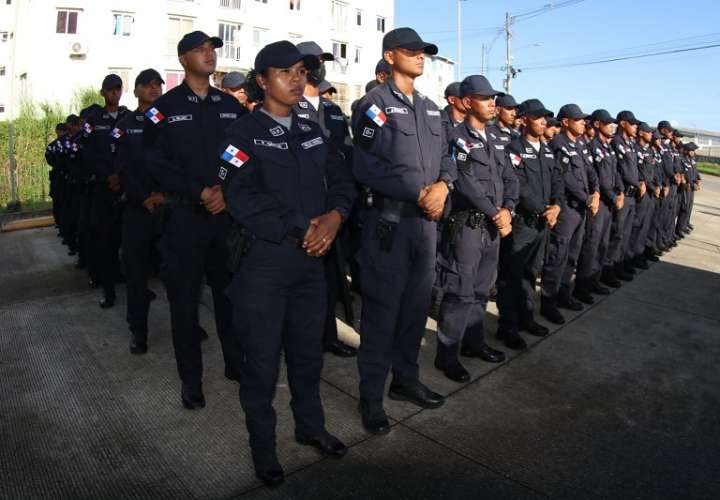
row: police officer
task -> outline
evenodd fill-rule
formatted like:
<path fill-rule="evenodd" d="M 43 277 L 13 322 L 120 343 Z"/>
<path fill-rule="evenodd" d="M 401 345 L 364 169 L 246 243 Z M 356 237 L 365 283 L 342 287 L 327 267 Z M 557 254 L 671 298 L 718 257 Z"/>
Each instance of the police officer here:
<path fill-rule="evenodd" d="M 660 249 L 662 242 L 662 226 L 664 214 L 664 204 L 669 192 L 668 180 L 666 178 L 663 166 L 662 149 L 662 138 L 657 130 L 653 130 L 651 140 L 651 146 L 650 150 L 653 157 L 653 165 L 655 172 L 655 176 L 658 182 L 659 187 L 653 195 L 655 206 L 648 236 L 647 247 L 645 253 L 646 259 L 650 261 L 658 261 L 663 252 Z"/>
<path fill-rule="evenodd" d="M 668 195 L 663 199 L 664 204 L 663 209 L 664 215 L 662 223 L 662 246 L 658 247 L 664 252 L 677 245 L 674 235 L 674 214 L 678 196 L 678 179 L 676 166 L 678 155 L 673 143 L 673 129 L 668 121 L 660 121 L 657 127 L 658 131 L 662 137 L 661 149 L 663 168 L 665 175 L 665 185 L 669 188 Z"/>
<path fill-rule="evenodd" d="M 462 97 L 460 95 L 460 88 L 461 82 L 453 82 L 446 87 L 444 94 L 446 100 L 448 104 L 441 112 L 443 128 L 450 143 L 450 135 L 453 129 L 464 122 L 467 111 L 464 106 Z"/>
<path fill-rule="evenodd" d="M 680 239 L 691 232 L 690 219 L 694 203 L 694 193 L 701 187 L 701 178 L 696 166 L 695 153 L 698 147 L 695 143 L 690 142 L 683 145 L 683 153 L 681 160 L 684 170 L 684 174 L 685 183 L 683 184 L 684 190 L 685 202 L 679 212 L 676 228 L 676 234 Z"/>
<path fill-rule="evenodd" d="M 178 370 L 182 383 L 181 400 L 187 410 L 206 406 L 201 384 L 203 372 L 200 331 L 196 328 L 198 300 L 204 275 L 212 290 L 216 326 L 223 350 L 226 378 L 238 380 L 235 365 L 240 358 L 239 346 L 232 332 L 232 307 L 224 292 L 231 278 L 225 267 L 226 238 L 230 224 L 220 183 L 217 177 L 217 151 L 227 126 L 246 112 L 236 99 L 210 86 L 209 77 L 215 71 L 217 56 L 215 49 L 222 46 L 221 39 L 196 31 L 184 35 L 176 47 L 180 62 L 185 70 L 185 81 L 157 99 L 147 111 L 143 139 L 145 163 L 157 183 L 157 190 L 167 193 L 162 236 L 159 243 L 161 258 L 161 276 L 164 280 L 170 305 L 172 333 Z"/>
<path fill-rule="evenodd" d="M 513 139 L 518 137 L 519 133 L 515 127 L 515 123 L 518 105 L 514 98 L 509 94 L 502 94 L 496 98 L 496 117 L 495 124 L 489 125 L 488 129 L 491 139 L 495 140 L 498 146 L 504 148 Z"/>
<path fill-rule="evenodd" d="M 50 189 L 49 194 L 52 200 L 52 213 L 55 221 L 55 225 L 59 230 L 58 236 L 62 237 L 60 214 L 62 210 L 62 195 L 64 184 L 64 175 L 62 162 L 60 158 L 62 154 L 62 140 L 67 133 L 67 128 L 65 123 L 58 123 L 55 128 L 56 137 L 46 146 L 45 155 L 46 162 L 51 168 L 49 173 Z"/>
<path fill-rule="evenodd" d="M 391 73 L 392 69 L 391 65 L 383 58 L 381 58 L 376 65 L 375 70 L 375 81 L 379 84 L 385 83 L 386 80 L 390 78 Z"/>
<path fill-rule="evenodd" d="M 565 196 L 557 224 L 550 232 L 542 279 L 541 314 L 553 323 L 562 324 L 566 321 L 559 311 L 557 306 L 572 310 L 582 310 L 582 304 L 572 298 L 571 291 L 571 281 L 581 249 L 584 235 L 586 215 L 594 217 L 599 209 L 599 193 L 597 189 L 597 177 L 593 168 L 587 164 L 583 151 L 577 142 L 584 132 L 585 120 L 588 116 L 575 104 L 566 104 L 558 111 L 558 118 L 562 124 L 562 132 L 552 140 L 551 145 L 563 175 Z"/>
<path fill-rule="evenodd" d="M 519 183 L 519 195 L 512 224 L 512 232 L 501 241 L 497 286 L 498 292 L 497 303 L 499 314 L 497 335 L 509 349 L 519 350 L 526 348 L 526 343 L 519 333 L 520 329 L 541 338 L 549 333 L 548 329 L 534 321 L 534 295 L 535 281 L 542 268 L 548 227 L 555 227 L 560 212 L 564 191 L 562 175 L 552 151 L 542 140 L 546 128 L 547 118 L 553 115 L 539 99 L 529 99 L 518 105 L 518 115 L 523 121 L 523 135 L 512 140 L 505 149 L 507 160 L 514 170 Z"/>
<path fill-rule="evenodd" d="M 587 146 L 595 172 L 598 178 L 600 201 L 597 214 L 587 220 L 585 241 L 579 258 L 575 284 L 574 297 L 585 303 L 592 304 L 594 300 L 591 294 L 607 295 L 610 291 L 600 284 L 601 272 L 605 273 L 602 277 L 603 283 L 613 287 L 619 287 L 620 283 L 615 276 L 613 264 L 608 254 L 612 216 L 613 212 L 621 209 L 624 202 L 624 198 L 621 180 L 617 168 L 617 159 L 615 151 L 611 147 L 610 142 L 615 133 L 616 121 L 605 109 L 598 109 L 591 114 L 590 121 L 594 131 L 592 140 Z"/>
<path fill-rule="evenodd" d="M 236 71 L 232 71 L 224 75 L 221 86 L 223 91 L 236 98 L 240 104 L 246 107 L 247 103 L 247 95 L 244 88 L 244 85 L 246 81 L 246 77 L 241 73 Z"/>
<path fill-rule="evenodd" d="M 648 269 L 648 260 L 646 256 L 646 250 L 648 238 L 654 215 L 656 197 L 660 190 L 660 179 L 656 176 L 655 161 L 651 146 L 653 128 L 644 122 L 638 123 L 636 151 L 639 175 L 646 185 L 646 194 L 636 202 L 636 209 L 635 226 L 630 244 L 630 250 L 633 255 L 632 262 L 635 267 L 642 269 Z"/>
<path fill-rule="evenodd" d="M 424 42 L 411 28 L 398 28 L 387 33 L 383 39 L 384 58 L 392 67 L 391 78 L 367 94 L 355 110 L 352 120 L 355 140 L 354 171 L 357 181 L 373 190 L 373 206 L 364 217 L 362 250 L 360 256 L 363 302 L 361 325 L 361 342 L 358 359 L 362 418 L 365 429 L 376 434 L 389 432 L 389 424 L 382 405 L 384 388 L 388 372 L 392 367 L 393 377 L 389 398 L 408 401 L 426 408 L 438 408 L 445 400 L 419 381 L 417 358 L 430 304 L 436 253 L 436 222 L 442 214 L 448 193 L 455 176 L 455 167 L 446 145 L 439 111 L 433 102 L 414 89 L 414 80 L 423 73 L 425 54 L 437 54 L 437 46 Z"/>
<path fill-rule="evenodd" d="M 504 354 L 491 348 L 485 343 L 483 323 L 490 290 L 495 280 L 501 238 L 510 234 L 512 217 L 517 199 L 517 179 L 505 160 L 504 151 L 494 148 L 500 141 L 490 136 L 486 126 L 495 115 L 495 97 L 502 93 L 493 89 L 484 76 L 474 75 L 463 79 L 460 90 L 467 113 L 466 121 L 451 132 L 452 151 L 457 163 L 457 177 L 451 197 L 452 212 L 444 223 L 438 258 L 439 270 L 438 281 L 444 291 L 439 313 L 437 351 L 434 365 L 453 381 L 466 382 L 471 377 L 458 359 L 461 343 L 463 356 L 480 358 L 488 362 L 496 363 L 504 361 Z"/>
<path fill-rule="evenodd" d="M 337 94 L 337 89 L 330 84 L 327 80 L 322 80 L 318 86 L 318 89 L 320 93 L 320 96 L 331 102 L 333 101 L 334 94 Z"/>
<path fill-rule="evenodd" d="M 327 456 L 342 457 L 348 448 L 326 430 L 319 388 L 322 360 L 322 328 L 325 321 L 326 298 L 323 256 L 327 253 L 354 201 L 355 190 L 349 165 L 317 123 L 299 116 L 293 108 L 302 98 L 308 72 L 317 69 L 320 63 L 316 56 L 303 54 L 291 42 L 279 41 L 264 47 L 255 58 L 256 83 L 264 91 L 264 103 L 260 110 L 241 118 L 229 128 L 221 152 L 219 179 L 226 182 L 224 189 L 229 211 L 238 225 L 239 259 L 229 292 L 234 308 L 234 326 L 244 351 L 240 400 L 244 411 L 257 477 L 270 486 L 283 481 L 283 472 L 277 458 L 275 439 L 276 416 L 272 405 L 277 383 L 281 348 L 285 353 L 295 426 L 295 437 L 300 444 L 311 445 Z"/>
<path fill-rule="evenodd" d="M 122 238 L 122 251 L 127 287 L 127 320 L 131 334 L 130 349 L 131 354 L 143 354 L 147 352 L 148 315 L 150 302 L 154 294 L 146 288 L 153 266 L 153 247 L 159 228 L 159 208 L 165 201 L 165 196 L 156 185 L 144 163 L 142 141 L 144 124 L 146 119 L 145 113 L 162 93 L 162 85 L 164 81 L 155 69 L 147 69 L 140 72 L 135 80 L 134 93 L 138 100 L 138 108 L 119 120 L 112 132 L 115 154 L 115 170 L 119 176 L 126 203 L 123 215 Z"/>
<path fill-rule="evenodd" d="M 560 131 L 561 124 L 557 118 L 553 116 L 549 116 L 551 117 L 547 117 L 546 122 L 547 124 L 542 139 L 544 143 L 549 144 L 550 142 Z"/>
<path fill-rule="evenodd" d="M 325 137 L 340 151 L 350 166 L 352 159 L 352 144 L 349 135 L 349 127 L 342 111 L 338 106 L 321 96 L 319 86 L 326 76 L 324 62 L 335 60 L 333 55 L 323 51 L 316 42 L 308 41 L 296 45 L 301 54 L 316 57 L 321 64 L 308 72 L 303 98 L 293 107 L 299 117 L 313 121 L 320 126 Z M 353 357 L 357 355 L 356 349 L 339 341 L 335 314 L 335 306 L 340 296 L 349 301 L 349 285 L 346 278 L 347 274 L 345 270 L 346 256 L 344 250 L 347 239 L 343 235 L 335 243 L 332 249 L 324 259 L 327 279 L 327 302 L 324 340 L 324 350 L 340 357 Z M 352 305 L 348 303 L 345 310 L 351 310 Z M 348 324 L 353 322 L 347 318 Z"/>
<path fill-rule="evenodd" d="M 74 255 L 79 254 L 77 268 L 84 266 L 87 261 L 87 253 L 81 217 L 87 199 L 86 184 L 88 176 L 82 159 L 83 147 L 83 118 L 71 113 L 66 120 L 69 133 L 63 138 L 62 149 L 63 154 L 60 160 L 64 165 L 63 170 L 66 176 L 65 191 L 66 200 L 64 204 L 62 219 L 63 243 L 67 244 L 69 249 L 68 255 Z M 84 116 L 87 111 L 83 110 L 80 116 Z"/>
<path fill-rule="evenodd" d="M 103 81 L 101 93 L 106 105 L 86 118 L 90 131 L 85 140 L 84 159 L 91 173 L 91 178 L 94 183 L 92 194 L 90 226 L 91 230 L 91 251 L 97 255 L 98 274 L 103 290 L 103 297 L 100 303 L 100 308 L 109 308 L 114 306 L 116 296 L 115 283 L 119 276 L 119 253 L 121 234 L 121 190 L 118 176 L 114 171 L 111 144 L 113 139 L 112 132 L 118 120 L 122 119 L 128 111 L 125 107 L 118 104 L 122 95 L 122 80 L 117 74 L 108 74 Z"/>

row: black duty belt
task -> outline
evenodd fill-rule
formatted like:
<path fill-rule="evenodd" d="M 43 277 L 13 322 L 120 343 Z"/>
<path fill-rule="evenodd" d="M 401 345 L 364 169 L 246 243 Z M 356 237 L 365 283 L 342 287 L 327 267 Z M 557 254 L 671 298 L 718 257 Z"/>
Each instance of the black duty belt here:
<path fill-rule="evenodd" d="M 484 225 L 487 220 L 487 216 L 483 213 L 477 210 L 467 210 L 465 211 L 460 211 L 451 213 L 448 218 L 448 223 L 452 225 L 456 225 L 460 227 L 465 226 L 469 227 L 471 229 L 476 229 Z"/>
<path fill-rule="evenodd" d="M 543 213 L 535 213 L 524 211 L 516 211 L 515 219 L 523 222 L 529 227 L 535 227 L 544 226 L 546 222 Z"/>
<path fill-rule="evenodd" d="M 625 190 L 625 196 L 631 197 L 635 197 L 639 192 L 639 190 L 636 186 L 632 185 L 628 185 Z"/>
<path fill-rule="evenodd" d="M 383 217 L 387 216 L 389 219 L 402 218 L 423 217 L 424 213 L 416 203 L 407 202 L 393 199 L 375 193 L 373 197 L 373 206 L 378 209 Z"/>

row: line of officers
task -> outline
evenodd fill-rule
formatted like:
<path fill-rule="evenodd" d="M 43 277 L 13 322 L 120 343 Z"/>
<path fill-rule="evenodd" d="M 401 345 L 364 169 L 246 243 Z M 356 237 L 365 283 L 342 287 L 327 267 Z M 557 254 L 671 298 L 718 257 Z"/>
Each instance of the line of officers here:
<path fill-rule="evenodd" d="M 185 409 L 204 408 L 202 343 L 204 332 L 198 323 L 198 299 L 204 281 L 212 290 L 216 326 L 229 380 L 237 381 L 257 477 L 270 486 L 282 483 L 284 474 L 276 453 L 276 416 L 273 405 L 282 352 L 286 363 L 296 440 L 334 458 L 346 455 L 347 447 L 326 429 L 319 388 L 324 351 L 358 359 L 361 424 L 370 432 L 381 435 L 391 430 L 383 405 L 384 395 L 433 410 L 446 400 L 419 381 L 418 356 L 428 313 L 434 303 L 439 327 L 435 366 L 455 382 L 470 380 L 460 356 L 501 363 L 505 355 L 485 344 L 483 319 L 493 287 L 500 315 L 497 335 L 510 350 L 526 348 L 521 332 L 544 337 L 549 329 L 534 320 L 534 289 L 541 276 L 541 314 L 550 322 L 563 324 L 561 309 L 579 310 L 655 261 L 689 231 L 694 192 L 701 187 L 692 144 L 684 144 L 667 121 L 653 129 L 626 110 L 613 117 L 603 109 L 587 115 L 575 104 L 563 105 L 556 118 L 537 98 L 520 102 L 493 89 L 486 77 L 476 74 L 448 87 L 444 111 L 414 88 L 415 79 L 423 73 L 425 56 L 439 51 L 410 28 L 398 28 L 384 35 L 382 59 L 366 95 L 354 104 L 350 123 L 331 99 L 323 63 L 334 59 L 314 42 L 275 42 L 261 49 L 247 78 L 228 74 L 225 93 L 209 85 L 223 41 L 198 31 L 186 34 L 178 44 L 178 55 L 186 80 L 163 95 L 161 74 L 148 68 L 135 81 L 136 110 L 121 107 L 122 80 L 111 73 L 101 84 L 105 106 L 93 106 L 69 117 L 47 149 L 55 219 L 71 255 L 78 254 L 78 267 L 87 267 L 92 286 L 103 286 L 102 308 L 114 306 L 116 282 L 125 278 L 132 354 L 147 352 L 150 277 L 157 271 L 165 285 L 170 306 L 172 337 L 181 385 L 180 398 Z M 362 299 L 359 352 L 337 340 L 334 305 L 345 295 L 347 270 Z"/>

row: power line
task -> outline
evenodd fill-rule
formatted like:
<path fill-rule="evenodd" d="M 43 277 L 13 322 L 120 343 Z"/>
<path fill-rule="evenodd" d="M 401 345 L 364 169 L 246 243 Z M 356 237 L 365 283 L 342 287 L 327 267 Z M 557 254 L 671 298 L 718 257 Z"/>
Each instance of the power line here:
<path fill-rule="evenodd" d="M 685 48 L 679 48 L 649 53 L 610 58 L 590 61 L 562 64 L 553 64 L 530 66 L 524 67 L 523 70 L 539 70 L 554 69 L 592 65 L 636 59 L 651 57 L 695 51 L 703 50 L 720 47 L 720 42 L 700 46 Z"/>

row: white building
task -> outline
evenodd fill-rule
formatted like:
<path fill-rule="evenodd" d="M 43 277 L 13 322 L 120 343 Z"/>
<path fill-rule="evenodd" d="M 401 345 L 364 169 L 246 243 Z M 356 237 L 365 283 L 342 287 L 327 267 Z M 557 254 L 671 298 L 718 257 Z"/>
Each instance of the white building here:
<path fill-rule="evenodd" d="M 374 77 L 374 68 L 381 55 L 382 36 L 394 26 L 394 0 L 3 0 L 0 4 L 0 119 L 15 117 L 22 99 L 31 99 L 35 102 L 56 102 L 66 107 L 70 105 L 75 91 L 83 87 L 99 87 L 104 76 L 111 72 L 119 74 L 124 82 L 125 92 L 122 103 L 133 107 L 132 83 L 139 71 L 151 67 L 157 69 L 165 78 L 168 90 L 181 82 L 183 73 L 177 57 L 176 46 L 182 35 L 194 29 L 222 37 L 226 45 L 219 50 L 218 75 L 231 70 L 247 71 L 253 64 L 256 53 L 263 46 L 273 41 L 287 39 L 295 43 L 314 39 L 325 50 L 335 54 L 337 61 L 328 65 L 328 80 L 339 90 L 335 100 L 347 111 L 351 102 L 364 93 L 365 83 Z"/>
<path fill-rule="evenodd" d="M 455 81 L 455 65 L 454 61 L 439 55 L 434 56 L 427 56 L 423 75 L 416 80 L 416 85 L 417 89 L 435 102 L 438 107 L 443 108 L 447 105 L 444 96 L 445 88 L 451 83 Z"/>

